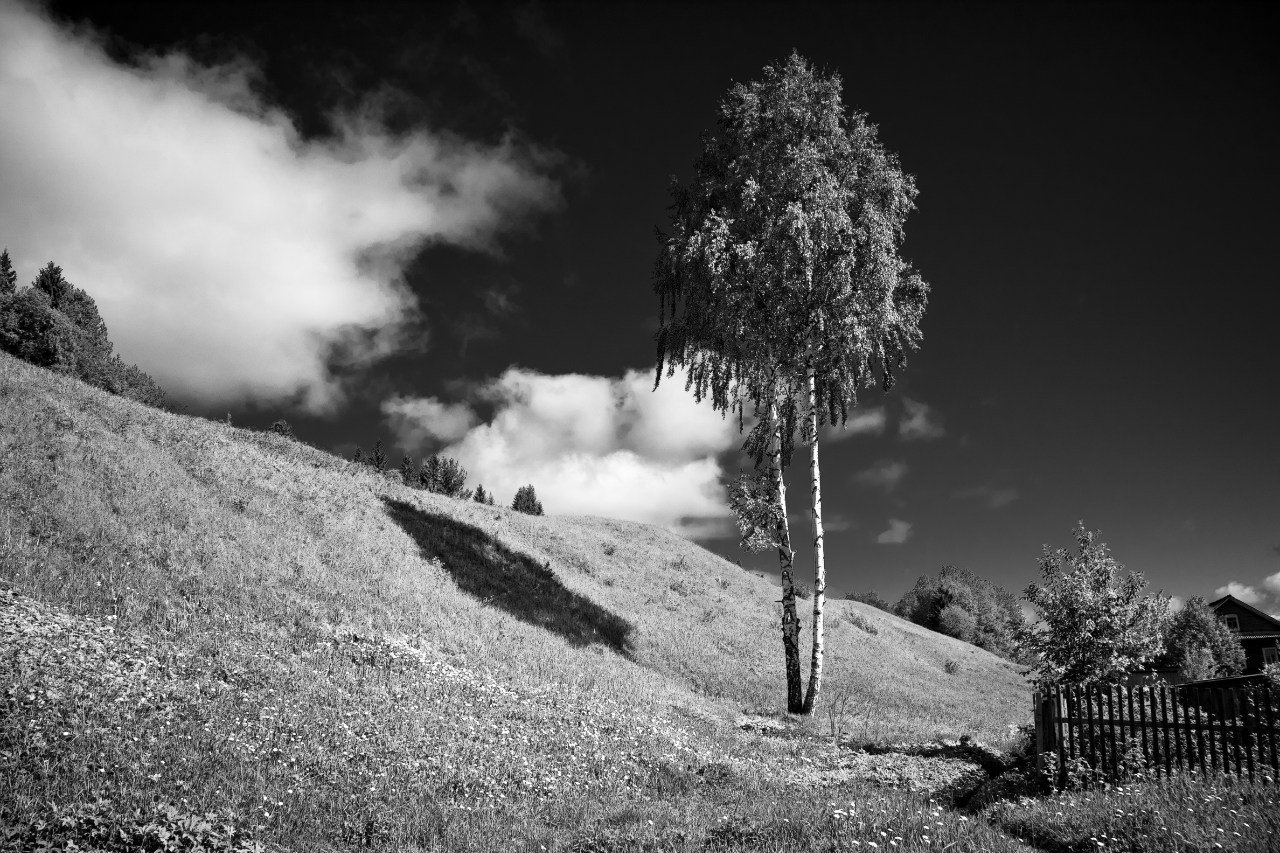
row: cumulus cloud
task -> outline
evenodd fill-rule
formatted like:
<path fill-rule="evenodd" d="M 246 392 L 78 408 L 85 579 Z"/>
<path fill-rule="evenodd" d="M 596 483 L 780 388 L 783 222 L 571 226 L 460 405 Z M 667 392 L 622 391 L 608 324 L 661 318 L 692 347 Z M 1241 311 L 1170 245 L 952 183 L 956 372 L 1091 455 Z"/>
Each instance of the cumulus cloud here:
<path fill-rule="evenodd" d="M 1020 494 L 1016 488 L 1008 487 L 998 487 L 987 485 L 983 485 L 955 492 L 956 497 L 964 499 L 976 499 L 984 501 L 990 508 L 997 509 L 1006 506 L 1019 498 Z"/>
<path fill-rule="evenodd" d="M 877 462 L 867 469 L 856 474 L 855 478 L 858 482 L 883 488 L 887 491 L 893 490 L 907 473 L 908 469 L 906 463 L 902 461 L 885 459 Z"/>
<path fill-rule="evenodd" d="M 401 447 L 417 454 L 435 443 L 451 443 L 464 437 L 477 422 L 477 417 L 468 405 L 442 402 L 434 397 L 417 397 L 395 396 L 382 401 L 381 410 L 388 425 Z"/>
<path fill-rule="evenodd" d="M 1176 613 L 1182 610 L 1185 606 L 1185 599 L 1176 595 L 1170 595 L 1168 601 L 1168 605 L 1170 613 Z"/>
<path fill-rule="evenodd" d="M 1215 596 L 1220 597 L 1230 594 L 1239 600 L 1252 605 L 1260 603 L 1263 599 L 1263 595 L 1253 587 L 1233 580 L 1227 584 L 1216 589 Z"/>
<path fill-rule="evenodd" d="M 1262 583 L 1263 587 L 1275 596 L 1280 597 L 1280 571 L 1265 578 Z"/>
<path fill-rule="evenodd" d="M 0 110 L 0 231 L 25 277 L 51 258 L 96 299 L 121 354 L 153 375 L 174 395 L 203 403 L 298 399 L 314 411 L 326 408 L 342 396 L 329 368 L 336 360 L 348 367 L 365 365 L 401 345 L 399 330 L 416 315 L 416 304 L 401 279 L 402 268 L 418 249 L 434 241 L 490 252 L 500 232 L 559 202 L 548 155 L 510 139 L 489 147 L 425 129 L 393 136 L 369 114 L 336 116 L 331 138 L 303 140 L 290 117 L 255 93 L 253 68 L 244 63 L 204 68 L 181 54 L 141 57 L 128 66 L 110 59 L 93 33 L 61 27 L 28 5 L 0 4 Z"/>
<path fill-rule="evenodd" d="M 876 542 L 880 544 L 895 545 L 904 543 L 911 537 L 912 526 L 910 522 L 892 517 L 889 521 L 889 527 L 876 537 Z"/>
<path fill-rule="evenodd" d="M 863 410 L 855 410 L 848 419 L 844 426 L 829 426 L 823 429 L 823 438 L 828 441 L 837 441 L 860 435 L 882 435 L 887 427 L 887 415 L 884 407 L 880 406 Z"/>
<path fill-rule="evenodd" d="M 556 514 L 591 514 L 661 524 L 691 536 L 722 534 L 730 528 L 717 454 L 740 444 L 736 422 L 693 400 L 678 376 L 653 391 L 649 371 L 628 371 L 621 379 L 578 374 L 548 375 L 512 367 L 478 391 L 478 396 L 496 409 L 490 422 L 473 426 L 440 453 L 459 459 L 475 481 L 502 497 L 531 482 L 548 512 Z M 407 405 L 384 408 L 400 424 L 396 434 L 429 435 L 430 426 L 411 427 Z M 418 410 L 429 420 L 436 409 L 423 405 Z"/>
<path fill-rule="evenodd" d="M 903 397 L 903 406 L 904 410 L 898 425 L 898 435 L 904 440 L 929 440 L 939 438 L 945 434 L 945 430 L 939 421 L 935 410 L 926 403 Z"/>

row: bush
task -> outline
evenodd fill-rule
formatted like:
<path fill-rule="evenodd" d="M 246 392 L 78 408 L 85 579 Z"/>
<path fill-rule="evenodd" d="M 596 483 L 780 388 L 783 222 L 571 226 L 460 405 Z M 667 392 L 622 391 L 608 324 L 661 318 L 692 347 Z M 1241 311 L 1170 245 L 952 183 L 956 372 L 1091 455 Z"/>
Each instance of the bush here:
<path fill-rule="evenodd" d="M 419 487 L 438 494 L 461 499 L 472 499 L 472 493 L 464 487 L 468 473 L 455 459 L 432 455 L 423 464 L 418 475 Z"/>
<path fill-rule="evenodd" d="M 545 514 L 543 507 L 537 496 L 532 484 L 520 487 L 517 491 L 513 500 L 512 509 L 527 514 L 540 516 Z"/>
<path fill-rule="evenodd" d="M 947 674 L 954 675 L 958 673 L 960 668 L 959 663 L 953 659 L 947 659 L 944 664 L 944 669 Z"/>
<path fill-rule="evenodd" d="M 856 601 L 867 604 L 887 612 L 894 613 L 893 606 L 887 601 L 882 598 L 874 591 L 859 593 L 850 592 L 845 595 L 846 600 Z"/>
<path fill-rule="evenodd" d="M 861 630 L 871 635 L 877 635 L 879 632 L 877 626 L 855 611 L 850 611 L 844 615 L 844 620 L 852 626 Z"/>
<path fill-rule="evenodd" d="M 952 603 L 946 605 L 939 614 L 937 619 L 938 631 L 954 638 L 970 643 L 974 641 L 978 623 L 977 618 L 972 612 L 957 604 Z"/>
<path fill-rule="evenodd" d="M 293 430 L 290 424 L 283 418 L 272 423 L 268 431 L 291 439 L 295 438 Z"/>

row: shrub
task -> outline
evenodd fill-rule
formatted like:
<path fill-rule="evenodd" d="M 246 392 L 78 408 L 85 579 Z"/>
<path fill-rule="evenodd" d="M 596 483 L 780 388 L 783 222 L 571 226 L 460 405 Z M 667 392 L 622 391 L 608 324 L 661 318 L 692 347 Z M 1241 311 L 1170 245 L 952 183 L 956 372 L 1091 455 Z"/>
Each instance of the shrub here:
<path fill-rule="evenodd" d="M 286 420 L 281 419 L 272 423 L 269 429 L 270 432 L 292 439 L 295 437 L 292 427 Z"/>
<path fill-rule="evenodd" d="M 512 509 L 527 514 L 540 516 L 544 514 L 543 506 L 538 499 L 533 485 L 529 484 L 521 487 L 517 491 L 513 500 Z"/>
<path fill-rule="evenodd" d="M 846 600 L 856 601 L 867 604 L 890 613 L 894 612 L 893 606 L 887 601 L 882 598 L 874 591 L 859 593 L 850 592 L 845 595 Z"/>
<path fill-rule="evenodd" d="M 462 499 L 472 499 L 472 493 L 464 487 L 468 473 L 455 459 L 433 455 L 424 462 L 419 472 L 418 479 L 420 488 L 450 497 Z"/>
<path fill-rule="evenodd" d="M 803 600 L 808 600 L 812 599 L 813 593 L 812 587 L 802 583 L 794 583 L 793 587 L 796 598 Z"/>
<path fill-rule="evenodd" d="M 872 635 L 877 635 L 879 632 L 877 626 L 855 611 L 850 611 L 844 615 L 844 620 L 854 627 Z"/>
<path fill-rule="evenodd" d="M 958 673 L 960 668 L 959 663 L 953 659 L 947 659 L 944 664 L 944 669 L 947 674 L 954 675 Z"/>
<path fill-rule="evenodd" d="M 966 642 L 973 642 L 978 625 L 977 618 L 971 611 L 955 603 L 951 603 L 943 607 L 937 618 L 938 631 L 947 635 Z"/>

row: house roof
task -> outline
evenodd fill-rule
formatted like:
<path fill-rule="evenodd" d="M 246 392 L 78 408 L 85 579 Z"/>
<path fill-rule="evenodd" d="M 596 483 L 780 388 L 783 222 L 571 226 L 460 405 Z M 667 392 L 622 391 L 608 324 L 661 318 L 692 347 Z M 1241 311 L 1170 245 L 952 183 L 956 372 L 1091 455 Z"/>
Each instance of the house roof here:
<path fill-rule="evenodd" d="M 1235 604 L 1258 617 L 1263 619 L 1275 626 L 1277 632 L 1280 632 L 1280 620 L 1239 599 L 1232 595 L 1227 595 L 1208 603 L 1208 607 L 1216 612 L 1223 604 L 1230 602 Z"/>

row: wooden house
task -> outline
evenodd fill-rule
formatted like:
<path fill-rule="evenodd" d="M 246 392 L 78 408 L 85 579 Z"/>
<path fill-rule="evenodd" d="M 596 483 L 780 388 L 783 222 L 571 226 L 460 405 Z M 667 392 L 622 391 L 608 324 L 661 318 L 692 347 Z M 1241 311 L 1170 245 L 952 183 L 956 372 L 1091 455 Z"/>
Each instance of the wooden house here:
<path fill-rule="evenodd" d="M 1280 620 L 1230 595 L 1226 595 L 1207 604 L 1227 626 L 1237 634 L 1244 649 L 1246 658 L 1245 674 L 1260 673 L 1265 664 L 1280 663 Z"/>

